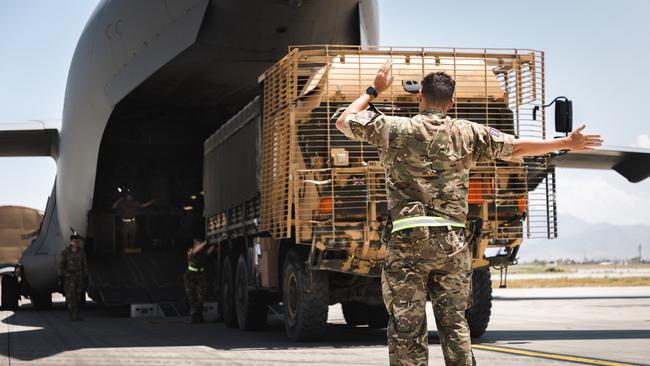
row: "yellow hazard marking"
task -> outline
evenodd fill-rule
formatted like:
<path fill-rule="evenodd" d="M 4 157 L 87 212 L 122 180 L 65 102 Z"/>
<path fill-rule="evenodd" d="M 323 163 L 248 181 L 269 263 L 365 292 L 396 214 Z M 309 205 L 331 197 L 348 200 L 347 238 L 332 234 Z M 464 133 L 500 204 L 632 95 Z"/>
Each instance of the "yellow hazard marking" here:
<path fill-rule="evenodd" d="M 634 366 L 633 364 L 610 361 L 574 356 L 563 355 L 557 354 L 533 351 L 486 345 L 472 345 L 472 348 L 482 350 L 493 351 L 513 354 L 534 357 L 582 363 L 594 365 L 621 366 Z"/>

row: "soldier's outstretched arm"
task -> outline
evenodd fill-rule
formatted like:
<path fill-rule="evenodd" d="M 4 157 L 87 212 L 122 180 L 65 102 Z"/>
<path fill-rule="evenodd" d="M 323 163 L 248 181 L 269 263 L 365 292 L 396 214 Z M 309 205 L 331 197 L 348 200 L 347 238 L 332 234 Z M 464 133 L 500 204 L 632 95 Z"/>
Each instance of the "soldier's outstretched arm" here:
<path fill-rule="evenodd" d="M 153 199 L 145 203 L 141 204 L 139 204 L 139 207 L 142 208 L 146 208 L 150 206 L 154 203 L 155 203 L 155 199 Z"/>
<path fill-rule="evenodd" d="M 358 113 L 367 109 L 373 97 L 368 94 L 364 93 L 348 106 L 342 114 L 338 118 L 336 122 L 336 126 L 339 131 L 345 133 L 344 124 L 346 117 L 350 114 Z M 389 59 L 380 67 L 376 75 L 372 86 L 375 88 L 377 95 L 386 90 L 392 83 L 394 79 L 390 72 L 392 65 L 392 60 Z"/>
<path fill-rule="evenodd" d="M 116 209 L 118 206 L 124 199 L 125 198 L 121 197 L 119 198 L 113 203 L 112 208 L 112 209 Z"/>
<path fill-rule="evenodd" d="M 204 241 L 198 245 L 197 248 L 190 249 L 192 250 L 192 254 L 197 254 L 201 252 L 203 250 L 207 243 L 207 241 Z"/>
<path fill-rule="evenodd" d="M 572 150 L 576 151 L 585 150 L 592 150 L 602 145 L 603 141 L 600 135 L 595 134 L 589 135 L 581 134 L 586 127 L 584 124 L 576 129 L 567 136 L 563 138 L 542 140 L 533 140 L 519 139 L 515 140 L 512 153 L 513 158 L 520 158 L 526 156 L 534 156 L 543 155 L 552 152 L 562 150 Z"/>

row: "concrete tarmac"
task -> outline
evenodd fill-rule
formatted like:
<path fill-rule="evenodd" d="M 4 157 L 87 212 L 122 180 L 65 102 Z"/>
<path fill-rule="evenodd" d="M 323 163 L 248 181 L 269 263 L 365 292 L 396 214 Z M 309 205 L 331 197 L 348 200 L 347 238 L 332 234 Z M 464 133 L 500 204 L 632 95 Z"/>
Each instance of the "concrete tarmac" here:
<path fill-rule="evenodd" d="M 310 365 L 388 365 L 385 331 L 346 326 L 339 306 L 330 307 L 328 335 L 323 341 L 315 343 L 294 343 L 287 340 L 280 317 L 272 316 L 267 331 L 245 332 L 227 328 L 221 323 L 190 325 L 187 318 L 126 318 L 115 311 L 90 306 L 82 312 L 83 322 L 68 322 L 61 298 L 56 297 L 54 310 L 38 312 L 25 305 L 18 312 L 0 311 L 0 365 Z M 496 289 L 492 318 L 488 332 L 473 344 L 478 365 L 559 365 L 582 364 L 605 365 L 635 365 L 650 364 L 650 287 L 622 288 L 506 289 Z M 429 305 L 430 365 L 444 365 Z"/>

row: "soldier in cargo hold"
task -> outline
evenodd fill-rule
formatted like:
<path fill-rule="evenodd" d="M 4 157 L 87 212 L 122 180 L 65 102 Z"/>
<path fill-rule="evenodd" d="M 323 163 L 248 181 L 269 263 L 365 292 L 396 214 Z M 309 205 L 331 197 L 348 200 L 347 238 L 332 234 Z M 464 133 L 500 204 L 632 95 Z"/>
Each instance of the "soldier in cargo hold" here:
<path fill-rule="evenodd" d="M 85 254 L 80 245 L 81 237 L 75 233 L 70 238 L 70 245 L 62 251 L 59 265 L 60 275 L 63 279 L 63 286 L 69 318 L 72 321 L 80 320 L 78 313 L 78 308 L 84 294 L 86 278 L 87 278 L 87 264 Z"/>
<path fill-rule="evenodd" d="M 154 200 L 145 203 L 141 203 L 133 199 L 132 193 L 128 192 L 113 203 L 112 208 L 118 210 L 120 214 L 121 229 L 122 243 L 123 249 L 134 249 L 137 230 L 137 226 L 136 219 L 139 209 L 148 207 L 156 201 Z"/>
<path fill-rule="evenodd" d="M 210 245 L 208 249 L 205 249 L 206 241 L 196 238 L 193 241 L 193 247 L 188 250 L 187 255 L 188 268 L 184 276 L 184 283 L 190 309 L 191 323 L 199 323 L 203 322 L 203 305 L 207 290 L 207 282 L 205 270 L 205 265 L 207 260 L 207 256 L 211 254 L 214 249 L 214 245 Z"/>
<path fill-rule="evenodd" d="M 445 115 L 454 103 L 455 80 L 443 72 L 430 73 L 423 78 L 418 96 L 420 113 L 412 118 L 386 116 L 376 111 L 366 110 L 371 100 L 392 84 L 390 59 L 379 70 L 372 86 L 343 112 L 336 122 L 336 127 L 349 138 L 365 141 L 376 146 L 386 173 L 390 217 L 392 221 L 387 257 L 382 275 L 382 288 L 385 304 L 389 313 L 388 339 L 390 365 L 426 365 L 428 361 L 427 325 L 425 311 L 427 298 L 431 299 L 446 365 L 471 365 L 473 361 L 469 331 L 464 314 L 469 302 L 472 259 L 469 247 L 464 238 L 470 168 L 478 161 L 517 160 L 524 156 L 540 155 L 559 150 L 588 150 L 599 146 L 603 143 L 599 135 L 581 135 L 584 125 L 565 138 L 539 141 L 521 140 L 492 128 L 465 120 L 456 120 Z"/>

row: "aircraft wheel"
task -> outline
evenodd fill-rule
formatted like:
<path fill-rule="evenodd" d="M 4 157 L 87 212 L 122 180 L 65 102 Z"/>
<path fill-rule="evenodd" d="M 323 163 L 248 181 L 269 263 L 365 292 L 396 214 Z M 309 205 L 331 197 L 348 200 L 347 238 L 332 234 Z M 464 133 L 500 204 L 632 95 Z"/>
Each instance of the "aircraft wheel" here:
<path fill-rule="evenodd" d="M 3 275 L 1 282 L 1 305 L 2 309 L 9 310 L 17 310 L 19 305 L 18 282 L 16 276 L 12 275 Z"/>
<path fill-rule="evenodd" d="M 466 310 L 465 314 L 469 328 L 471 337 L 476 338 L 481 337 L 487 329 L 491 314 L 492 298 L 491 275 L 488 268 L 474 270 L 472 277 L 472 305 Z"/>
<path fill-rule="evenodd" d="M 253 330 L 265 328 L 267 319 L 268 309 L 266 302 L 262 295 L 258 292 L 249 290 L 249 274 L 247 262 L 244 255 L 240 255 L 237 264 L 235 275 L 235 306 L 238 324 L 240 330 Z"/>
<path fill-rule="evenodd" d="M 316 340 L 323 336 L 326 330 L 329 300 L 329 287 L 327 273 L 323 271 L 308 271 L 305 267 L 305 262 L 296 251 L 291 250 L 285 259 L 283 275 L 283 297 L 285 329 L 289 338 L 294 341 L 303 341 Z"/>
<path fill-rule="evenodd" d="M 220 291 L 219 306 L 224 322 L 227 327 L 233 328 L 238 326 L 237 318 L 235 313 L 234 302 L 234 282 L 232 266 L 230 257 L 226 257 L 223 262 L 222 266 Z"/>

